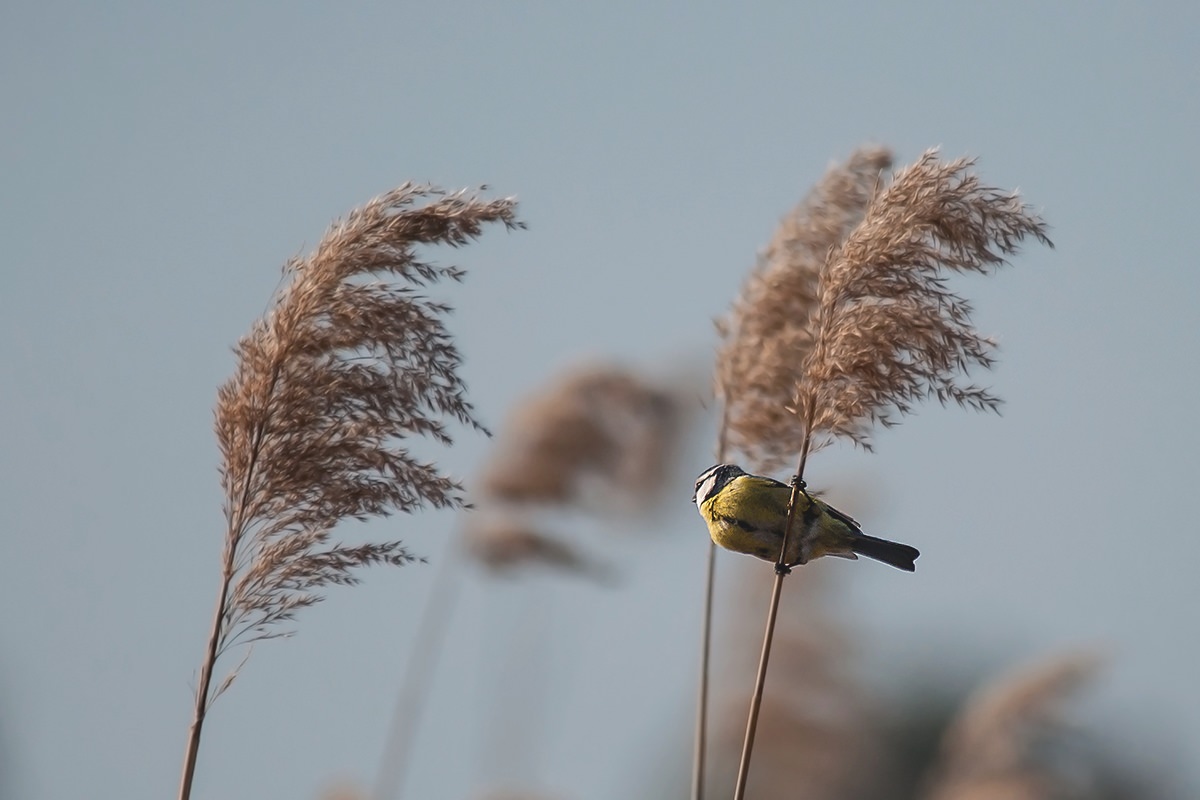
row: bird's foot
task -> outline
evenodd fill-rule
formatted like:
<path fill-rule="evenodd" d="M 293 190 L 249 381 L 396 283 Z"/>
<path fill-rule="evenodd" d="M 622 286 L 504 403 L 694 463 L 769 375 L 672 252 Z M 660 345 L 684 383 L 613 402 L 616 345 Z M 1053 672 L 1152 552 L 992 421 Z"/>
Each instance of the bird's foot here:
<path fill-rule="evenodd" d="M 798 475 L 793 475 L 791 479 L 791 486 L 798 490 L 802 494 L 811 501 L 811 497 L 807 492 L 807 483 Z"/>
<path fill-rule="evenodd" d="M 784 576 L 789 575 L 792 571 L 790 566 L 782 563 L 776 563 L 775 566 L 775 572 L 777 575 Z"/>

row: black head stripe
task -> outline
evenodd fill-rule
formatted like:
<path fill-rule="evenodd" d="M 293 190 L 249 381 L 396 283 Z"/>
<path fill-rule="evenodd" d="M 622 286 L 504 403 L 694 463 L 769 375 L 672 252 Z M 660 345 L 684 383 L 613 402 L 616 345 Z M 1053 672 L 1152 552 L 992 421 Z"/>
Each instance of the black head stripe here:
<path fill-rule="evenodd" d="M 704 482 L 724 465 L 718 464 L 703 471 L 696 480 L 694 489 L 697 491 Z"/>
<path fill-rule="evenodd" d="M 747 474 L 741 468 L 735 465 L 723 464 L 718 464 L 704 471 L 697 480 L 695 490 L 697 495 L 705 484 L 709 484 L 703 497 L 698 497 L 696 502 L 703 502 L 722 490 L 730 481 L 741 475 Z"/>

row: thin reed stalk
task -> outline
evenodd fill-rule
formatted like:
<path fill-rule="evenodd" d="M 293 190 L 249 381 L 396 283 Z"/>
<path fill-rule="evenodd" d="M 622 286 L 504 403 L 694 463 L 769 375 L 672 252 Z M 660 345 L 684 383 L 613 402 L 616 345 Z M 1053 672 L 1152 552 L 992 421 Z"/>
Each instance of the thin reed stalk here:
<path fill-rule="evenodd" d="M 784 573 L 776 573 L 768 608 L 766 627 L 752 697 L 742 751 L 740 758 L 734 793 L 735 800 L 740 800 L 744 797 L 756 732 L 769 659 L 778 611 L 783 582 Z"/>
<path fill-rule="evenodd" d="M 710 539 L 707 556 L 699 682 L 697 694 L 693 757 L 692 791 L 691 796 L 692 800 L 701 800 L 704 794 L 709 700 L 709 680 L 711 665 L 711 651 L 716 555 L 716 545 Z"/>
<path fill-rule="evenodd" d="M 812 439 L 808 432 L 811 428 L 806 424 L 806 433 L 802 443 L 799 461 L 791 492 L 779 559 L 776 564 L 771 596 L 769 602 L 763 642 L 748 714 L 747 724 L 734 792 L 734 800 L 741 800 L 744 796 L 754 744 L 760 710 L 784 578 L 791 572 L 786 565 L 786 556 L 798 503 L 799 495 L 804 485 L 803 476 Z M 811 413 L 805 421 L 811 419 Z"/>
<path fill-rule="evenodd" d="M 229 574 L 232 570 L 230 556 L 228 552 L 223 560 L 222 570 L 223 578 L 210 631 L 196 691 L 192 722 L 189 728 L 178 796 L 182 800 L 186 800 L 190 797 L 202 734 L 211 692 L 211 681 L 217 658 L 221 632 L 221 622 L 224 617 L 228 596 Z"/>
<path fill-rule="evenodd" d="M 774 677 L 767 680 L 756 726 L 753 771 L 746 784 L 746 795 L 758 798 L 803 798 L 807 800 L 846 800 L 878 795 L 889 783 L 889 757 L 879 746 L 879 709 L 869 692 L 856 678 L 851 662 L 853 651 L 834 593 L 846 573 L 833 563 L 807 571 L 802 582 L 789 581 L 782 591 L 769 658 Z M 747 720 L 745 700 L 750 693 L 760 655 L 763 629 L 753 629 L 774 586 L 764 581 L 757 563 L 746 560 L 733 564 L 734 581 L 721 584 L 731 595 L 720 604 L 726 616 L 715 632 L 713 711 L 711 763 L 729 788 L 735 785 Z M 868 774 L 862 767 L 866 762 L 876 767 Z"/>
<path fill-rule="evenodd" d="M 456 552 L 459 548 L 456 541 L 449 546 L 435 576 L 416 635 L 409 647 L 408 659 L 393 710 L 388 734 L 380 761 L 371 798 L 375 800 L 389 800 L 401 796 L 408 774 L 415 738 L 429 693 L 436 666 L 460 592 L 461 582 L 459 577 L 465 564 Z"/>
<path fill-rule="evenodd" d="M 702 800 L 705 786 L 707 754 L 708 716 L 710 702 L 709 689 L 712 654 L 713 615 L 716 569 L 716 545 L 710 537 L 708 544 L 703 607 L 699 684 L 697 690 L 696 713 L 693 750 L 693 767 L 691 789 L 691 800 Z M 727 451 L 729 406 L 722 402 L 721 420 L 718 429 L 715 456 L 718 463 L 725 461 Z M 720 382 L 724 376 L 718 371 L 717 380 L 717 396 L 724 396 Z"/>

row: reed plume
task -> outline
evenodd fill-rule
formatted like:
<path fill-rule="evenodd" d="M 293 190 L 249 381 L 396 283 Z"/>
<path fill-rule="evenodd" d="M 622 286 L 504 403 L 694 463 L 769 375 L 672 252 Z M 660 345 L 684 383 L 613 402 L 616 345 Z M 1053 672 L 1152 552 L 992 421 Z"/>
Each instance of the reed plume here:
<path fill-rule="evenodd" d="M 857 226 L 893 157 L 889 148 L 867 145 L 855 151 L 845 163 L 831 166 L 806 197 L 783 217 L 727 314 L 715 323 L 720 339 L 714 373 L 714 392 L 722 408 L 715 455 L 716 462 L 727 462 L 734 451 L 742 453 L 754 471 L 768 472 L 779 468 L 800 451 L 805 430 L 794 423 L 794 386 L 786 379 L 811 353 L 815 332 L 810 320 L 818 309 L 818 277 L 828 255 Z M 710 540 L 708 553 L 693 765 L 692 799 L 700 800 L 704 792 L 708 689 L 716 547 Z"/>
<path fill-rule="evenodd" d="M 476 500 L 480 512 L 466 522 L 466 541 L 470 552 L 491 568 L 509 568 L 523 562 L 554 566 L 599 578 L 608 571 L 557 535 L 546 533 L 536 518 L 544 511 L 558 509 L 580 510 L 604 518 L 647 510 L 662 497 L 686 420 L 677 386 L 650 382 L 627 368 L 613 365 L 589 365 L 573 368 L 522 400 L 508 417 L 482 470 Z"/>
<path fill-rule="evenodd" d="M 717 456 L 723 462 L 734 450 L 742 453 L 755 471 L 774 471 L 793 459 L 801 447 L 803 428 L 795 424 L 795 372 L 812 352 L 816 331 L 811 319 L 819 312 L 818 279 L 830 251 L 838 247 L 861 220 L 893 157 L 890 149 L 869 145 L 856 150 L 845 163 L 832 166 L 798 205 L 783 217 L 728 313 L 716 323 L 721 340 L 716 359 L 714 390 L 722 404 L 724 451 Z"/>
<path fill-rule="evenodd" d="M 1044 221 L 1021 202 L 1018 195 L 982 185 L 971 169 L 976 162 L 963 158 L 941 163 L 936 151 L 927 151 L 917 162 L 903 170 L 871 202 L 864 219 L 830 255 L 818 286 L 818 305 L 813 323 L 815 345 L 802 363 L 793 403 L 813 448 L 822 447 L 840 435 L 869 451 L 873 425 L 893 426 L 922 400 L 933 399 L 983 411 L 996 411 L 1001 400 L 985 388 L 962 382 L 971 368 L 991 368 L 995 343 L 971 327 L 971 305 L 946 286 L 946 273 L 989 273 L 1007 262 L 1027 237 L 1052 247 Z"/>
<path fill-rule="evenodd" d="M 1062 720 L 1062 707 L 1069 694 L 1094 675 L 1099 661 L 1094 653 L 1068 653 L 1004 675 L 970 698 L 943 738 L 941 752 L 924 796 L 930 800 L 1000 800 L 1008 797 L 1035 800 L 1094 796 L 1087 786 L 1081 786 L 1078 765 L 1061 764 L 1064 740 L 1072 737 Z"/>
<path fill-rule="evenodd" d="M 539 567 L 608 584 L 613 581 L 615 569 L 543 523 L 544 511 L 581 510 L 609 520 L 618 513 L 644 511 L 661 498 L 685 421 L 676 386 L 651 382 L 622 366 L 590 365 L 574 368 L 522 399 L 505 421 L 483 469 L 473 498 L 475 509 L 462 525 L 465 554 L 493 574 L 510 573 L 521 567 Z M 401 794 L 429 686 L 457 596 L 459 565 L 447 562 L 436 578 L 398 694 L 373 796 L 378 800 L 389 800 Z"/>
<path fill-rule="evenodd" d="M 746 405 L 757 412 L 729 416 L 729 431 L 768 464 L 795 457 L 797 466 L 760 660 L 760 675 L 752 699 L 735 799 L 743 797 L 783 577 L 788 573 L 784 561 L 808 455 L 840 437 L 869 450 L 874 425 L 893 426 L 922 400 L 934 398 L 979 410 L 996 410 L 1000 400 L 988 390 L 964 381 L 971 368 L 990 368 L 995 344 L 971 327 L 971 305 L 947 287 L 948 273 L 989 273 L 1013 256 L 1027 237 L 1051 246 L 1045 223 L 1014 194 L 983 185 L 972 171 L 975 161 L 962 158 L 943 163 L 933 149 L 894 175 L 890 184 L 874 183 L 861 218 L 830 246 L 815 273 L 816 287 L 799 279 L 763 293 L 773 301 L 752 304 L 753 294 L 744 299 L 731 333 L 736 334 L 759 309 L 791 323 L 778 326 L 781 331 L 801 329 L 787 338 L 736 336 L 722 356 L 729 364 L 745 364 L 757 357 L 776 360 L 778 372 L 754 376 L 747 390 L 774 397 L 777 404 Z M 734 367 L 717 368 L 728 407 L 737 409 L 742 386 L 732 382 Z"/>
<path fill-rule="evenodd" d="M 610 365 L 586 365 L 570 370 L 519 403 L 501 431 L 480 479 L 481 497 L 494 502 L 573 506 L 607 514 L 614 510 L 613 501 L 621 509 L 642 509 L 656 500 L 665 483 L 669 462 L 675 451 L 682 418 L 682 408 L 671 388 L 650 383 L 627 368 Z M 591 492 L 603 493 L 602 502 L 596 502 Z"/>
<path fill-rule="evenodd" d="M 415 558 L 399 541 L 347 545 L 330 541 L 334 526 L 347 519 L 360 520 L 423 508 L 455 508 L 464 506 L 462 485 L 410 452 L 406 443 L 416 438 L 451 445 L 451 423 L 486 432 L 475 416 L 459 372 L 461 357 L 443 320 L 451 308 L 424 296 L 420 291 L 443 280 L 461 281 L 463 270 L 422 260 L 413 249 L 418 245 L 447 244 L 457 248 L 477 238 L 488 223 L 520 228 L 513 199 L 482 200 L 465 192 L 448 194 L 434 187 L 406 184 L 367 203 L 333 225 L 310 255 L 290 260 L 284 267 L 284 283 L 266 314 L 237 345 L 235 373 L 219 390 L 214 422 L 222 458 L 221 473 L 226 523 L 220 590 L 199 680 L 179 796 L 189 797 L 204 718 L 213 701 L 234 680 L 236 669 L 215 689 L 211 680 L 216 661 L 234 645 L 287 635 L 297 612 L 322 600 L 326 586 L 357 584 L 359 568 L 374 565 L 405 565 Z"/>
<path fill-rule="evenodd" d="M 988 273 L 1007 262 L 1027 236 L 1051 246 L 1044 221 L 1020 202 L 1018 195 L 982 185 L 972 170 L 975 160 L 962 158 L 943 163 L 933 149 L 886 182 L 879 173 L 891 161 L 885 149 L 862 149 L 843 166 L 830 171 L 810 196 L 785 220 L 766 254 L 791 253 L 788 259 L 768 260 L 751 276 L 722 327 L 724 341 L 718 356 L 718 387 L 727 407 L 730 442 L 765 471 L 794 459 L 805 447 L 815 450 L 842 436 L 869 450 L 873 425 L 892 426 L 921 400 L 933 398 L 982 410 L 995 410 L 1000 400 L 984 388 L 960 382 L 971 367 L 991 367 L 995 343 L 971 328 L 971 305 L 946 286 L 946 273 Z"/>
<path fill-rule="evenodd" d="M 530 521 L 513 512 L 495 512 L 480 519 L 472 519 L 464 531 L 468 555 L 496 574 L 527 565 L 537 565 L 606 582 L 613 578 L 610 566 L 591 557 L 569 542 L 538 528 Z"/>

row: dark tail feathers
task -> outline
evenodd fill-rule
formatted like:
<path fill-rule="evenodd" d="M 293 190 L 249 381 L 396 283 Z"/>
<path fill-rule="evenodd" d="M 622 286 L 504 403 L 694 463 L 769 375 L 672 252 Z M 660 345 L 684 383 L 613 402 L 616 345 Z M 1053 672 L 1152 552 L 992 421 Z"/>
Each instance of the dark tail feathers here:
<path fill-rule="evenodd" d="M 853 549 L 855 553 L 887 564 L 896 568 L 915 573 L 915 559 L 919 557 L 920 553 L 917 549 L 908 545 L 893 542 L 863 534 L 854 537 Z"/>

